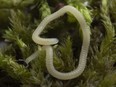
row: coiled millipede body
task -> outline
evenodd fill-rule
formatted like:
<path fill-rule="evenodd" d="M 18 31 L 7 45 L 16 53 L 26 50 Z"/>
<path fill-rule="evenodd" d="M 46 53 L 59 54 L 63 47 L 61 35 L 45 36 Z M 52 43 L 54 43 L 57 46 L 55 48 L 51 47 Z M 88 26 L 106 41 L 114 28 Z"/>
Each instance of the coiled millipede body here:
<path fill-rule="evenodd" d="M 56 12 L 50 15 L 43 19 L 43 21 L 42 21 L 34 32 L 32 36 L 33 41 L 39 45 L 43 45 L 44 49 L 45 47 L 46 53 L 46 66 L 48 71 L 53 77 L 63 80 L 67 80 L 75 78 L 82 74 L 83 70 L 84 71 L 86 64 L 87 57 L 89 45 L 90 43 L 90 31 L 89 27 L 86 22 L 82 14 L 75 8 L 71 6 L 67 5 L 68 6 L 65 6 Z M 79 63 L 76 69 L 70 72 L 65 72 L 67 73 L 57 71 L 54 66 L 53 63 L 53 47 L 50 45 L 56 44 L 58 43 L 58 39 L 56 38 L 42 38 L 39 36 L 48 23 L 61 16 L 67 12 L 69 12 L 74 15 L 74 16 L 78 21 L 82 30 L 83 37 L 83 41 L 82 45 L 79 59 Z"/>

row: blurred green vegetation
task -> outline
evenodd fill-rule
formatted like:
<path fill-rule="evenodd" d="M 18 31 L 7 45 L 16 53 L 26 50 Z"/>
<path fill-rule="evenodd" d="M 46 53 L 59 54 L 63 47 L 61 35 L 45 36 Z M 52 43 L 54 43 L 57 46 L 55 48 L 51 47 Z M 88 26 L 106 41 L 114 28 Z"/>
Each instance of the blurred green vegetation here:
<path fill-rule="evenodd" d="M 116 87 L 116 8 L 116 0 L 0 0 L 0 87 Z M 39 46 L 39 51 L 37 45 L 33 42 L 31 37 L 33 32 L 42 20 L 47 16 L 53 13 L 66 5 L 72 5 L 82 13 L 85 18 L 87 23 L 90 27 L 91 35 L 91 39 L 88 56 L 86 68 L 82 74 L 82 75 L 74 79 L 65 81 L 60 80 L 53 77 L 49 74 L 46 68 L 45 63 L 45 51 L 41 49 L 41 46 Z M 82 43 L 82 36 L 80 27 L 78 23 L 73 16 L 69 12 L 61 17 L 53 21 L 47 25 L 45 30 L 41 34 L 42 37 L 55 37 L 59 39 L 59 43 L 54 46 L 54 65 L 56 69 L 62 72 L 67 72 L 71 71 L 77 67 Z M 35 52 L 38 51 L 38 57 L 36 58 L 27 65 L 25 62 L 25 59 Z"/>

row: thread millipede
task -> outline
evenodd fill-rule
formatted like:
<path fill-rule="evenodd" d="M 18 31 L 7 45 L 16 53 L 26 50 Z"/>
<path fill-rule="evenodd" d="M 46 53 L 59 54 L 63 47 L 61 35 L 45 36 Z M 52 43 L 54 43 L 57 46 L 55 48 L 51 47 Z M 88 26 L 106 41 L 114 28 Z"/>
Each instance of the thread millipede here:
<path fill-rule="evenodd" d="M 61 9 L 54 13 L 50 15 L 43 19 L 43 20 L 36 29 L 32 35 L 32 38 L 35 43 L 39 45 L 41 45 L 45 48 L 46 52 L 46 66 L 49 73 L 54 77 L 58 79 L 65 80 L 73 79 L 77 77 L 82 74 L 83 70 L 84 71 L 86 64 L 87 57 L 90 41 L 90 31 L 89 27 L 86 22 L 82 14 L 75 8 L 71 6 L 68 5 L 61 8 Z M 75 17 L 79 23 L 82 30 L 83 38 L 83 39 L 80 55 L 79 59 L 79 63 L 76 69 L 72 71 L 64 73 L 62 72 L 57 71 L 54 66 L 53 63 L 53 48 L 54 47 L 50 46 L 58 43 L 58 39 L 56 38 L 42 38 L 39 36 L 48 23 L 61 16 L 67 12 L 70 12 Z"/>

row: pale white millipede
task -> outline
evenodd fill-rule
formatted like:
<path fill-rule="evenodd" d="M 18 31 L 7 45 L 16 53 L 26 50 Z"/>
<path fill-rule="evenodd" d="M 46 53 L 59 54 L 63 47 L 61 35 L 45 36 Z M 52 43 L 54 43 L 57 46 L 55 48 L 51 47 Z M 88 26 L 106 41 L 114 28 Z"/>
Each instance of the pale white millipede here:
<path fill-rule="evenodd" d="M 46 66 L 48 71 L 53 77 L 63 80 L 67 80 L 75 78 L 82 74 L 83 70 L 84 71 L 86 64 L 87 57 L 89 45 L 90 43 L 90 31 L 89 27 L 86 22 L 82 14 L 75 8 L 71 6 L 67 5 L 68 6 L 65 6 L 56 12 L 50 15 L 43 19 L 43 21 L 42 21 L 34 32 L 32 36 L 33 41 L 39 45 L 43 45 L 44 49 L 45 47 L 46 53 Z M 80 54 L 78 67 L 74 70 L 70 72 L 65 72 L 67 73 L 57 71 L 54 66 L 53 63 L 53 50 L 52 46 L 49 45 L 57 44 L 58 43 L 58 39 L 56 38 L 42 38 L 39 36 L 48 23 L 61 16 L 65 13 L 68 12 L 69 12 L 74 15 L 74 16 L 78 21 L 82 30 L 83 37 L 83 41 L 81 50 Z"/>

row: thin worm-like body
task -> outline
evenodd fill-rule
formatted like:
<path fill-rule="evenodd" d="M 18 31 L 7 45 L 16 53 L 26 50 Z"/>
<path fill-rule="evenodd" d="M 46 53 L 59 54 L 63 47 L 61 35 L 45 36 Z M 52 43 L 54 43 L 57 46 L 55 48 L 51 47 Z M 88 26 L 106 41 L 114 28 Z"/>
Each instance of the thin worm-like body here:
<path fill-rule="evenodd" d="M 35 52 L 31 55 L 25 60 L 26 64 L 27 64 L 38 56 L 38 51 Z"/>
<path fill-rule="evenodd" d="M 33 41 L 38 44 L 41 45 L 50 45 L 57 44 L 58 43 L 58 39 L 54 38 L 49 38 L 51 39 L 47 38 L 42 38 L 39 36 L 40 34 L 46 26 L 48 23 L 61 16 L 65 13 L 68 12 L 72 13 L 77 20 L 78 18 L 78 21 L 81 26 L 81 27 L 84 31 L 82 32 L 86 32 L 86 30 L 84 30 L 86 26 L 86 29 L 88 27 L 81 13 L 75 8 L 71 6 L 65 6 L 56 12 L 43 19 L 43 21 L 42 21 L 34 32 L 32 36 Z"/>
<path fill-rule="evenodd" d="M 63 80 L 67 80 L 72 79 L 77 77 L 82 73 L 84 69 L 86 64 L 86 60 L 84 56 L 87 54 L 84 54 L 80 56 L 82 58 L 79 60 L 79 64 L 78 67 L 74 70 L 70 72 L 64 73 L 65 72 L 60 72 L 55 69 L 53 63 L 53 50 L 51 46 L 44 46 L 46 50 L 46 66 L 49 73 L 53 76 L 59 79 Z M 84 53 L 83 51 L 82 53 Z"/>
<path fill-rule="evenodd" d="M 89 46 L 90 42 L 90 33 L 89 26 L 87 25 L 85 20 L 82 14 L 75 8 L 71 6 L 65 6 L 56 12 L 45 18 L 40 24 L 34 32 L 32 36 L 33 41 L 38 44 L 41 45 L 43 45 L 46 51 L 46 66 L 49 73 L 53 76 L 59 79 L 65 80 L 72 79 L 77 77 L 84 71 L 86 64 L 86 60 Z M 57 71 L 54 67 L 53 62 L 53 48 L 49 45 L 52 45 L 58 43 L 58 40 L 55 38 L 42 38 L 39 36 L 40 34 L 48 23 L 57 18 L 60 16 L 61 16 L 65 13 L 68 12 L 69 12 L 73 14 L 74 16 L 78 21 L 82 30 L 83 36 L 83 40 L 80 56 L 78 67 L 74 70 L 70 72 L 65 73 Z"/>

